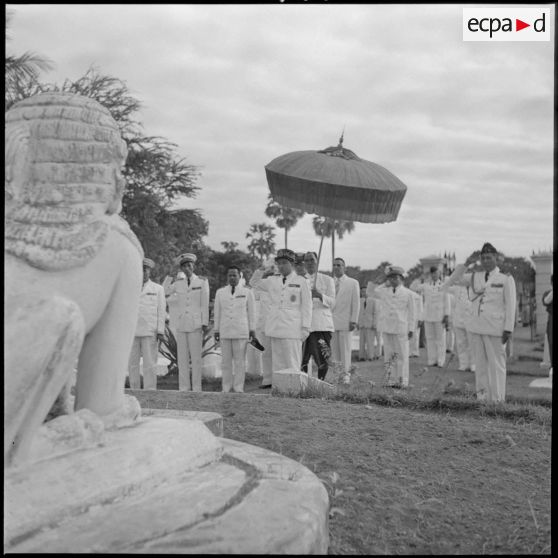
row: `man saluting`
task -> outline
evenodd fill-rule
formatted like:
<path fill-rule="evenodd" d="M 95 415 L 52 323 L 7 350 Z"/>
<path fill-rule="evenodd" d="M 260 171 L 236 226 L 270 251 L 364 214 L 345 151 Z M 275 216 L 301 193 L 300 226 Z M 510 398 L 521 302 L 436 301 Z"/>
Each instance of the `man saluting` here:
<path fill-rule="evenodd" d="M 267 292 L 269 296 L 269 313 L 266 319 L 265 328 L 265 334 L 271 339 L 272 367 L 273 372 L 285 369 L 299 370 L 301 365 L 301 356 L 302 343 L 308 336 L 310 332 L 312 313 L 312 301 L 310 289 L 305 278 L 296 274 L 293 268 L 295 260 L 295 253 L 288 249 L 279 249 L 275 260 L 280 274 L 264 277 L 264 270 L 260 268 L 254 272 L 250 281 L 250 285 L 261 289 Z"/>
<path fill-rule="evenodd" d="M 455 284 L 469 287 L 473 310 L 466 326 L 471 333 L 472 356 L 475 367 L 475 376 L 477 399 L 492 402 L 505 401 L 506 375 L 506 366 L 505 345 L 511 336 L 514 327 L 516 307 L 516 290 L 513 278 L 501 272 L 496 264 L 498 252 L 492 244 L 486 242 L 481 249 L 481 262 L 484 272 L 466 272 L 465 264 L 459 264 L 448 280 L 448 286 Z"/>

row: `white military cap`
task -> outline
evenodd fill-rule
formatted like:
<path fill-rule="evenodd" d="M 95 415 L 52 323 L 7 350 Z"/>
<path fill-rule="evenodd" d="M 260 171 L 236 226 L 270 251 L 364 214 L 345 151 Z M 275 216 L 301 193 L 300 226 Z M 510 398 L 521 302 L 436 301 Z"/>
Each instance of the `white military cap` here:
<path fill-rule="evenodd" d="M 189 253 L 184 253 L 175 258 L 175 264 L 180 265 L 185 262 L 190 262 L 195 263 L 197 260 L 197 256 L 196 258 L 195 254 Z"/>
<path fill-rule="evenodd" d="M 388 276 L 393 275 L 399 275 L 404 278 L 404 270 L 402 267 L 396 266 L 391 266 L 388 270 L 386 275 Z"/>
<path fill-rule="evenodd" d="M 143 267 L 148 267 L 152 269 L 156 266 L 155 265 L 154 261 L 148 258 L 144 258 L 143 261 Z"/>

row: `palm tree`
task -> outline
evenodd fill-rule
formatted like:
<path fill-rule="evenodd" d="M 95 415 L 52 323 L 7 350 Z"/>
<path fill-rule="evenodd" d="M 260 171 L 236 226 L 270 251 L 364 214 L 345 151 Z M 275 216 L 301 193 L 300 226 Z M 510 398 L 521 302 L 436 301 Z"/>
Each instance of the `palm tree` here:
<path fill-rule="evenodd" d="M 299 219 L 305 215 L 305 211 L 284 206 L 273 200 L 273 199 L 270 193 L 267 198 L 269 200 L 265 210 L 265 215 L 275 220 L 276 225 L 280 228 L 285 229 L 285 248 L 287 248 L 287 239 L 288 231 L 295 226 Z"/>
<path fill-rule="evenodd" d="M 252 239 L 248 245 L 249 253 L 253 256 L 258 255 L 261 264 L 265 258 L 272 254 L 275 250 L 275 243 L 273 239 L 275 236 L 274 227 L 265 223 L 256 223 L 251 225 L 249 230 L 246 234 L 246 238 Z"/>
<path fill-rule="evenodd" d="M 26 52 L 20 55 L 6 54 L 5 63 L 5 110 L 7 110 L 17 101 L 41 91 L 41 87 L 38 81 L 38 78 L 41 71 L 47 71 L 53 67 L 52 62 L 46 58 L 38 55 L 32 52 Z M 13 15 L 13 11 L 7 11 L 6 18 L 6 40 L 10 39 L 7 32 L 10 21 Z"/>
<path fill-rule="evenodd" d="M 336 220 L 329 218 L 317 216 L 313 218 L 313 227 L 316 234 L 323 237 L 332 238 L 332 264 L 335 257 L 335 233 L 341 241 L 345 233 L 351 233 L 354 229 L 354 222 L 341 220 Z"/>

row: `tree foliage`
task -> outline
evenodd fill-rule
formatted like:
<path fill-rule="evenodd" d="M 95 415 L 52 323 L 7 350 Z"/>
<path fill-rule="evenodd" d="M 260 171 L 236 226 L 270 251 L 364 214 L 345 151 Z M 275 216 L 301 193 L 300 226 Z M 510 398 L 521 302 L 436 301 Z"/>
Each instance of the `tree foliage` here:
<path fill-rule="evenodd" d="M 274 239 L 276 235 L 274 227 L 265 223 L 253 223 L 246 234 L 246 238 L 250 240 L 248 247 L 249 254 L 258 258 L 260 262 L 275 252 L 275 243 Z"/>
<path fill-rule="evenodd" d="M 412 284 L 414 280 L 419 279 L 423 276 L 423 265 L 419 262 L 416 264 L 406 272 L 405 284 L 407 287 Z"/>
<path fill-rule="evenodd" d="M 5 110 L 7 110 L 16 102 L 24 98 L 28 97 L 41 91 L 41 86 L 39 82 L 40 72 L 49 70 L 53 67 L 53 63 L 45 57 L 32 52 L 28 51 L 18 55 L 6 53 L 5 62 Z M 6 11 L 6 40 L 9 41 L 8 28 L 14 13 L 11 9 Z"/>
<path fill-rule="evenodd" d="M 392 264 L 389 262 L 382 262 L 374 269 L 363 270 L 358 266 L 347 266 L 345 271 L 347 275 L 357 280 L 361 287 L 366 287 L 369 281 L 370 281 L 376 284 L 381 284 L 386 280 L 385 271 L 386 268 Z"/>
<path fill-rule="evenodd" d="M 285 230 L 285 248 L 287 248 L 287 243 L 288 231 L 295 226 L 299 219 L 305 215 L 305 212 L 301 210 L 284 206 L 275 201 L 269 193 L 268 198 L 268 203 L 265 210 L 265 215 L 275 220 L 276 226 Z"/>
<path fill-rule="evenodd" d="M 346 233 L 351 233 L 355 226 L 353 221 L 337 220 L 325 217 L 315 216 L 312 222 L 314 231 L 317 235 L 332 239 L 332 263 L 335 258 L 335 235 L 337 234 L 338 239 L 341 240 Z"/>

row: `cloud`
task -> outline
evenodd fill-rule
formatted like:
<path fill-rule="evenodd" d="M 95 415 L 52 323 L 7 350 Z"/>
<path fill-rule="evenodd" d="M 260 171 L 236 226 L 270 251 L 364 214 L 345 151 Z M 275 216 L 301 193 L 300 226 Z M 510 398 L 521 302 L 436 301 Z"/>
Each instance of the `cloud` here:
<path fill-rule="evenodd" d="M 178 144 L 178 153 L 202 168 L 197 198 L 180 201 L 184 206 L 200 208 L 211 226 L 206 242 L 217 249 L 225 239 L 245 245 L 244 235 L 252 222 L 272 222 L 263 215 L 268 193 L 263 166 L 282 153 L 334 146 L 345 128 L 344 145 L 366 159 L 382 165 L 397 176 L 409 187 L 396 222 L 382 225 L 356 224 L 355 231 L 337 244 L 352 264 L 373 268 L 384 259 L 408 268 L 424 255 L 452 250 L 463 259 L 488 239 L 506 253 L 523 256 L 552 244 L 553 208 L 553 43 L 465 43 L 461 36 L 462 5 L 313 4 L 289 5 L 48 5 L 16 5 L 8 50 L 41 52 L 57 63 L 50 79 L 77 78 L 94 62 L 105 72 L 125 80 L 144 105 L 140 117 L 148 134 L 160 135 Z M 290 233 L 294 247 L 318 249 L 319 238 L 314 235 L 308 215 Z M 324 266 L 328 264 L 330 246 L 324 241 Z"/>

